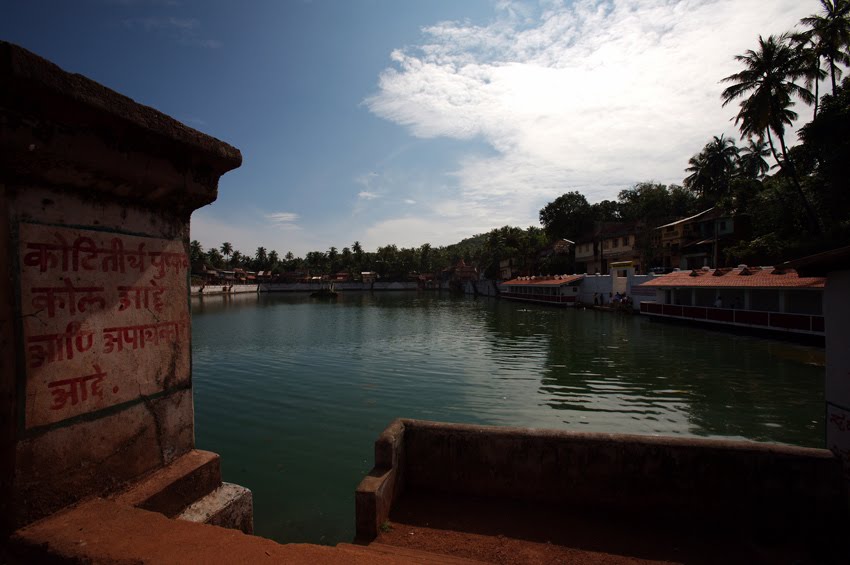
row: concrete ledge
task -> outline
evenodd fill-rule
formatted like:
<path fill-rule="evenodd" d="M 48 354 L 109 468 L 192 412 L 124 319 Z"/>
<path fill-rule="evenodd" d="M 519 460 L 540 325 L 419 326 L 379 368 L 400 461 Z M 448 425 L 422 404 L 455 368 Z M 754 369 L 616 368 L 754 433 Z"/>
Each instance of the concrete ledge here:
<path fill-rule="evenodd" d="M 281 563 L 296 565 L 335 565 L 341 563 L 357 565 L 397 565 L 417 562 L 407 558 L 370 552 L 360 553 L 332 547 L 302 544 L 281 545 L 267 539 L 247 535 L 235 530 L 167 518 L 159 514 L 101 499 L 96 499 L 61 512 L 14 532 L 9 544 L 9 557 L 11 562 L 44 563 Z"/>
<path fill-rule="evenodd" d="M 374 542 L 367 546 L 350 544 L 339 544 L 335 547 L 346 552 L 367 557 L 381 556 L 400 559 L 403 561 L 418 565 L 485 565 L 485 562 L 445 554 L 435 553 L 403 547 Z"/>
<path fill-rule="evenodd" d="M 153 204 L 186 214 L 215 200 L 220 175 L 241 165 L 241 155 L 238 149 L 193 129 L 154 109 L 140 104 L 81 75 L 66 72 L 50 62 L 16 45 L 0 41 L 0 169 L 10 185 L 36 183 L 108 193 L 141 203 Z"/>
<path fill-rule="evenodd" d="M 190 505 L 177 515 L 175 519 L 199 523 L 208 524 L 241 531 L 247 534 L 253 534 L 253 498 L 250 490 L 241 486 L 230 483 L 223 483 L 220 487 Z"/>
<path fill-rule="evenodd" d="M 364 541 L 374 539 L 378 534 L 380 527 L 388 518 L 393 504 L 401 494 L 404 482 L 402 460 L 403 456 L 404 422 L 398 418 L 380 435 L 374 446 L 375 466 L 360 483 L 355 492 L 356 539 Z"/>
<path fill-rule="evenodd" d="M 186 507 L 217 489 L 221 485 L 220 458 L 216 453 L 199 450 L 193 450 L 167 466 L 154 472 L 112 498 L 116 503 L 157 512 L 169 517 L 173 517 Z"/>
<path fill-rule="evenodd" d="M 565 432 L 550 430 L 447 424 L 415 420 L 396 420 L 376 442 L 376 467 L 357 489 L 357 534 L 368 539 L 385 520 L 399 492 L 404 491 L 556 503 L 580 512 L 582 508 L 615 512 L 632 512 L 646 519 L 687 515 L 691 521 L 734 523 L 763 530 L 812 532 L 828 530 L 847 520 L 840 462 L 830 451 L 752 442 Z"/>

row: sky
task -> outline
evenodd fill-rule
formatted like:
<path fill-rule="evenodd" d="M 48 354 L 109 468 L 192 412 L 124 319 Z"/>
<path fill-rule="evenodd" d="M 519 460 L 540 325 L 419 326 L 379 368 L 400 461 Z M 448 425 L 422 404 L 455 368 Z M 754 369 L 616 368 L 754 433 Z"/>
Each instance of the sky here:
<path fill-rule="evenodd" d="M 260 246 L 296 256 L 359 242 L 367 252 L 391 243 L 401 246 L 444 245 L 505 225 L 538 226 L 539 209 L 561 194 L 578 189 L 591 202 L 615 198 L 619 191 L 642 181 L 682 184 L 688 159 L 716 134 L 737 135 L 734 105 L 721 107 L 722 78 L 740 70 L 733 56 L 756 47 L 758 36 L 782 33 L 819 8 L 817 0 L 268 0 L 0 0 L 0 39 L 21 45 L 70 71 L 80 73 L 242 150 L 243 165 L 220 179 L 218 200 L 192 214 L 191 235 L 209 249 L 227 241 L 249 256 Z"/>

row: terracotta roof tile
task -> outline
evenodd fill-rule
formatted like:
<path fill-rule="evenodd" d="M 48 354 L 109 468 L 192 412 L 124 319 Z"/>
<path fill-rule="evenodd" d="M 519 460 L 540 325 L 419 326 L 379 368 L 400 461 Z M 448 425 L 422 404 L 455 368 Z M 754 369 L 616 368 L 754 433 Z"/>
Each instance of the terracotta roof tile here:
<path fill-rule="evenodd" d="M 686 270 L 670 273 L 646 282 L 640 286 L 655 287 L 705 287 L 728 288 L 744 287 L 749 288 L 824 288 L 826 279 L 822 277 L 800 277 L 796 271 L 792 269 L 779 270 L 771 268 L 749 267 L 730 269 Z M 719 270 L 721 274 L 715 274 Z"/>

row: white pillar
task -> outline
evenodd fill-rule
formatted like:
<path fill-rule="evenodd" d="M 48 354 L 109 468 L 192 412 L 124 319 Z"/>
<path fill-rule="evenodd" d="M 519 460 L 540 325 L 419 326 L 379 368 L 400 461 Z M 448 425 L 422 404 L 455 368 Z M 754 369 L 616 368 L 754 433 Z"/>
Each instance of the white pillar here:
<path fill-rule="evenodd" d="M 784 290 L 780 290 L 779 293 L 779 299 L 778 310 L 781 314 L 786 312 L 786 293 Z"/>
<path fill-rule="evenodd" d="M 744 290 L 744 308 L 745 310 L 749 310 L 751 309 L 750 300 L 750 290 Z"/>

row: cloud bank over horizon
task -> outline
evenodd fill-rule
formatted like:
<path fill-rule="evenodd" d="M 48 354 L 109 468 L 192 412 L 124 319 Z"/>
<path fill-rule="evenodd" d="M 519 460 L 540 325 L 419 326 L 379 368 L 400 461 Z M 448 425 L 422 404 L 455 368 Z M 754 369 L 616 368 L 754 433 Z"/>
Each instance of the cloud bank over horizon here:
<path fill-rule="evenodd" d="M 619 191 L 644 181 L 681 184 L 689 158 L 715 135 L 739 136 L 733 121 L 737 106 L 721 107 L 722 78 L 740 70 L 734 56 L 756 46 L 759 35 L 781 34 L 817 8 L 817 1 L 781 0 L 555 0 L 525 1 L 499 0 L 476 20 L 433 21 L 412 42 L 387 46 L 383 69 L 374 76 L 374 87 L 359 98 L 361 116 L 395 125 L 410 137 L 382 154 L 375 150 L 333 182 L 340 188 L 325 207 L 287 203 L 279 218 L 254 210 L 238 229 L 226 226 L 225 213 L 212 208 L 193 215 L 193 235 L 220 239 L 226 233 L 247 250 L 259 245 L 300 254 L 360 242 L 367 251 L 391 243 L 401 246 L 447 245 L 503 225 L 537 226 L 540 207 L 567 191 L 579 190 L 592 202 L 616 198 Z M 797 109 L 805 119 L 810 113 L 800 104 Z"/>
<path fill-rule="evenodd" d="M 447 20 L 422 29 L 423 42 L 392 51 L 392 64 L 379 75 L 377 91 L 364 101 L 374 115 L 404 127 L 414 137 L 424 139 L 478 140 L 493 149 L 492 154 L 459 154 L 455 169 L 444 171 L 456 186 L 451 196 L 438 191 L 430 201 L 418 196 L 426 215 L 409 218 L 412 230 L 427 241 L 441 230 L 454 234 L 462 227 L 536 224 L 539 207 L 568 190 L 580 190 L 592 202 L 616 197 L 618 191 L 645 180 L 680 184 L 688 161 L 714 134 L 738 135 L 733 123 L 734 107 L 721 108 L 721 79 L 739 70 L 733 56 L 755 46 L 759 35 L 777 34 L 792 28 L 807 11 L 795 0 L 756 1 L 752 0 L 582 0 L 572 3 L 549 1 L 537 4 L 498 2 L 496 17 L 485 25 Z M 382 220 L 381 225 L 394 228 L 403 217 Z M 458 216 L 449 209 L 464 211 Z"/>

